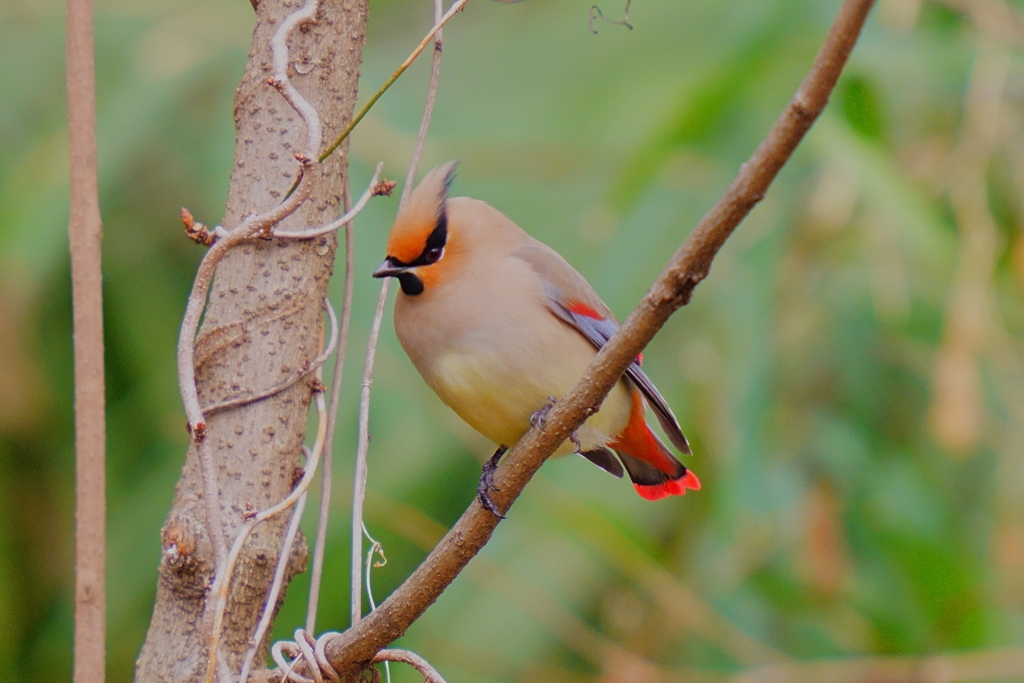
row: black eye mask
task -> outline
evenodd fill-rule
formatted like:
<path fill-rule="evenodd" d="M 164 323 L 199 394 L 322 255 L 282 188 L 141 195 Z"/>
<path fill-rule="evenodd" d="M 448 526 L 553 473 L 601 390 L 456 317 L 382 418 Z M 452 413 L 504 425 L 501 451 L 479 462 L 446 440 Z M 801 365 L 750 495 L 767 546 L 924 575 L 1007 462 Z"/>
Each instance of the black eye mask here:
<path fill-rule="evenodd" d="M 447 239 L 447 218 L 443 207 L 436 226 L 427 239 L 423 251 L 416 259 L 408 263 L 403 262 L 394 257 L 388 257 L 386 261 L 394 268 L 412 268 L 429 265 L 435 263 L 443 256 L 443 252 Z M 410 296 L 420 295 L 424 290 L 424 285 L 421 279 L 411 272 L 402 272 L 393 275 L 399 280 L 403 293 Z"/>

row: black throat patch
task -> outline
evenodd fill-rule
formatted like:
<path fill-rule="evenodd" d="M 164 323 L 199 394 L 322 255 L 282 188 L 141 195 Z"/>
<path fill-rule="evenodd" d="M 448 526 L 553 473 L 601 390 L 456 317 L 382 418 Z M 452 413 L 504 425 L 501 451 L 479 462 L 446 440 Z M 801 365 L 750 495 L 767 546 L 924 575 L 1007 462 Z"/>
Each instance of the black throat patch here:
<path fill-rule="evenodd" d="M 410 296 L 416 296 L 420 294 L 424 291 L 424 286 L 422 280 L 414 274 L 409 272 L 404 272 L 397 275 L 403 293 Z"/>

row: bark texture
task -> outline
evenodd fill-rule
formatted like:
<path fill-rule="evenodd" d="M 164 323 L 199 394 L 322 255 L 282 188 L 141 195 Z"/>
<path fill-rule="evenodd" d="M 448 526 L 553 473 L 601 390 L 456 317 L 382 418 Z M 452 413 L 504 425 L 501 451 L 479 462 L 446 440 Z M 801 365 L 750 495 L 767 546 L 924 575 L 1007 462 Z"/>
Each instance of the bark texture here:
<path fill-rule="evenodd" d="M 195 363 L 199 398 L 203 406 L 254 393 L 283 381 L 320 352 L 324 337 L 322 303 L 332 271 L 337 243 L 334 235 L 307 241 L 254 240 L 231 251 L 218 266 L 205 318 L 196 341 Z M 202 617 L 215 563 L 212 546 L 206 532 L 201 468 L 194 445 L 190 447 L 171 511 L 162 530 L 163 550 L 154 615 L 136 669 L 136 681 L 194 681 L 204 676 L 207 658 Z M 246 514 L 268 507 L 286 497 L 296 480 L 311 394 L 310 382 L 303 381 L 268 399 L 211 415 L 207 421 L 207 439 L 217 467 L 225 546 L 229 547 Z M 303 146 L 304 124 L 267 80 L 273 71 L 269 40 L 281 20 L 303 4 L 293 0 L 260 0 L 248 63 L 235 99 L 236 147 L 234 167 L 223 225 L 232 229 L 248 214 L 269 209 L 283 200 L 299 166 L 293 155 Z M 334 140 L 352 117 L 367 14 L 367 0 L 322 0 L 316 23 L 294 30 L 289 43 L 289 78 L 322 116 L 324 146 Z M 285 514 L 256 528 L 235 568 L 223 637 L 222 658 L 236 674 L 260 615 L 289 518 Z M 338 216 L 347 164 L 346 154 L 335 154 L 323 164 L 320 178 L 309 200 L 279 226 L 283 230 L 298 230 L 323 224 Z M 305 567 L 307 553 L 304 542 L 297 542 L 289 564 L 288 578 Z"/>

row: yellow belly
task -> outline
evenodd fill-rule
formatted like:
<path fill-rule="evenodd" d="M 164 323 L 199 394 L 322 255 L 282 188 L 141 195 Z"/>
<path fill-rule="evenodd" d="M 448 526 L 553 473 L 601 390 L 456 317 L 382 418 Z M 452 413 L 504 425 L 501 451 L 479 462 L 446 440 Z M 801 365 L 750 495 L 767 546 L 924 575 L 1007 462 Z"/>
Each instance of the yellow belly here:
<path fill-rule="evenodd" d="M 517 358 L 500 357 L 486 352 L 472 353 L 449 353 L 438 359 L 424 375 L 439 397 L 473 428 L 498 445 L 513 446 L 530 427 L 530 417 L 547 403 L 550 397 L 562 398 L 579 378 L 594 355 L 592 351 L 574 362 L 560 364 L 553 367 L 538 354 Z M 604 445 L 625 427 L 631 406 L 628 391 L 622 383 L 618 383 L 599 410 L 577 432 L 584 450 Z M 568 442 L 558 449 L 557 454 L 571 453 L 575 448 Z"/>

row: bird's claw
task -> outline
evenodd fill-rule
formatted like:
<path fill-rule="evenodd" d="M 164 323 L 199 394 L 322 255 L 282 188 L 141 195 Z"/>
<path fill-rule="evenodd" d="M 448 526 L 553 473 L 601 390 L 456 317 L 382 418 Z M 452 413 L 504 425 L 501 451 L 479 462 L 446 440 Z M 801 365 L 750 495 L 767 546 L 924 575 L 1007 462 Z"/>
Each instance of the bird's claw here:
<path fill-rule="evenodd" d="M 553 396 L 549 396 L 544 406 L 530 416 L 530 423 L 532 427 L 543 430 L 546 419 L 548 414 L 557 401 Z"/>
<path fill-rule="evenodd" d="M 501 456 L 507 451 L 507 447 L 501 446 L 495 452 L 489 460 L 483 465 L 482 474 L 478 483 L 477 494 L 478 499 L 482 507 L 489 511 L 501 520 L 506 518 L 499 510 L 497 506 L 490 497 L 489 491 L 500 491 L 500 488 L 496 487 L 493 482 L 494 473 L 497 469 Z"/>
<path fill-rule="evenodd" d="M 577 431 L 574 430 L 570 435 L 570 440 L 575 448 L 575 453 L 582 453 L 582 445 L 578 435 Z"/>

